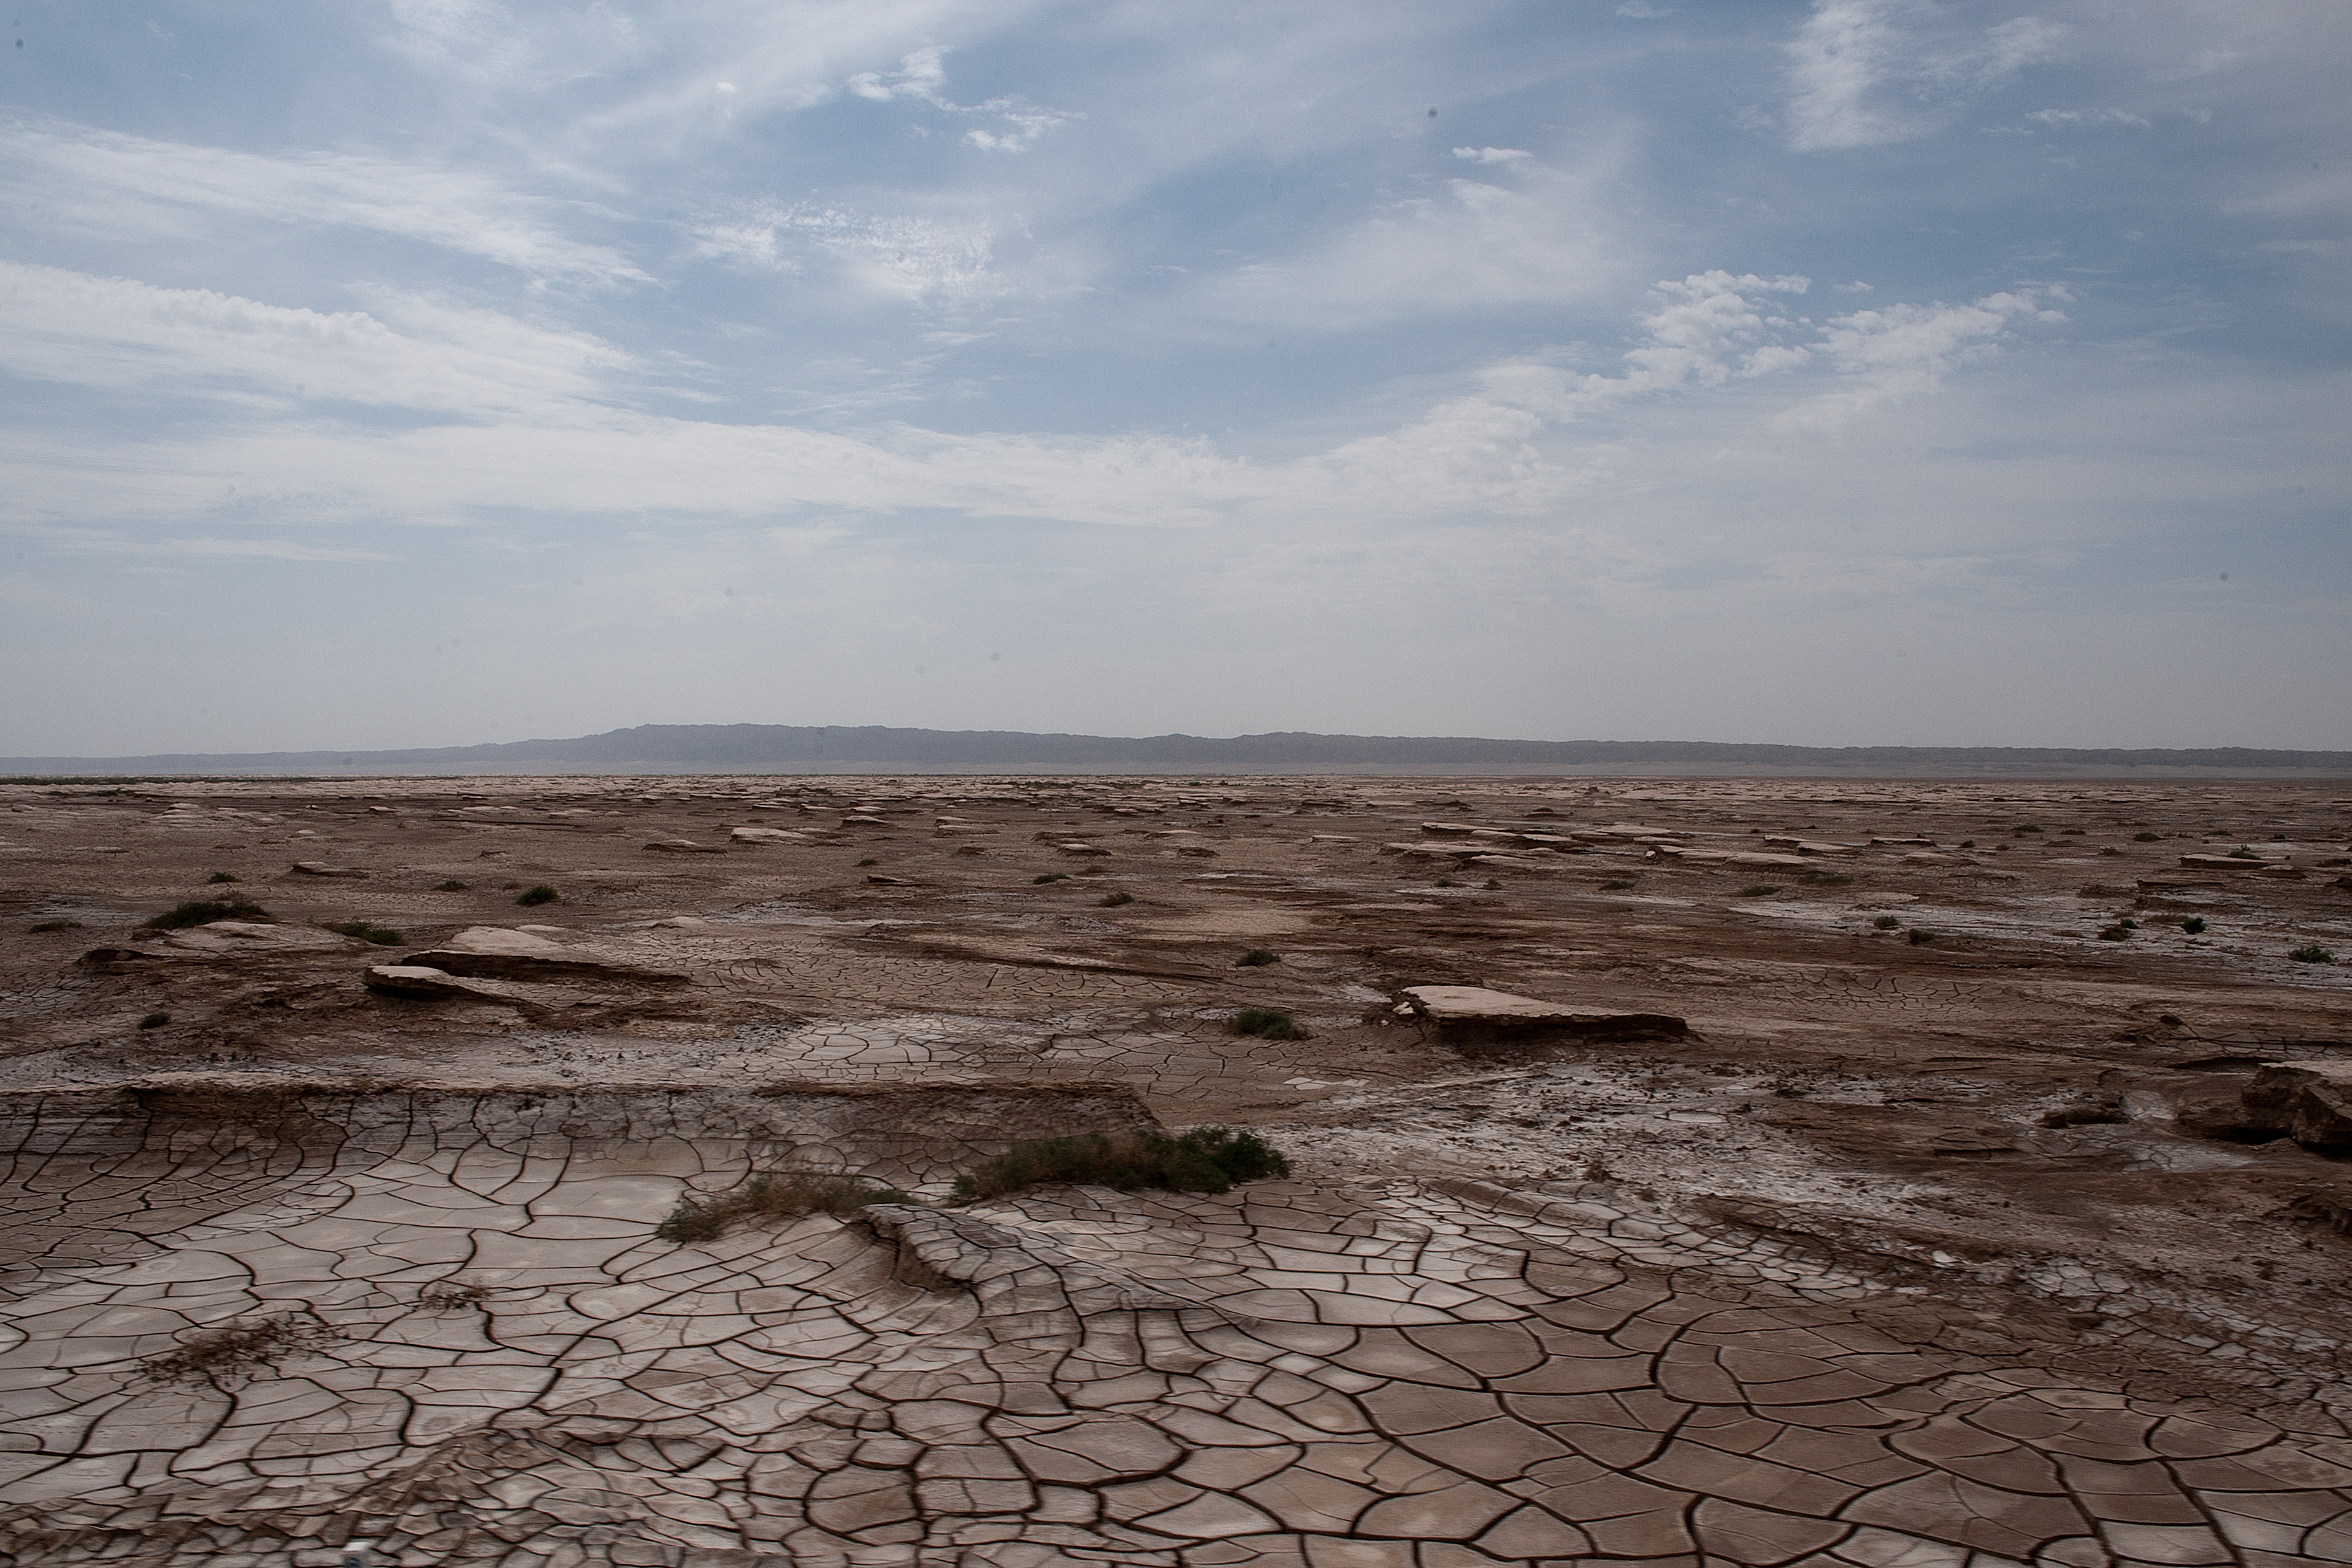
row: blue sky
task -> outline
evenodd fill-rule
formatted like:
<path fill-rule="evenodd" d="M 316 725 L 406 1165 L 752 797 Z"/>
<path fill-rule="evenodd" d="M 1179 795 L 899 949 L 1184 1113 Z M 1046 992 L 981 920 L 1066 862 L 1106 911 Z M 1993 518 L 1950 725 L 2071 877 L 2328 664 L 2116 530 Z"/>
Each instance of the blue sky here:
<path fill-rule="evenodd" d="M 1276 730 L 1878 744 L 2352 746 L 2352 538 L 2346 514 L 2352 32 L 2342 3 L 1500 3 L 963 4 L 958 0 L 16 4 L 0 63 L 0 370 L 10 432 L 0 464 L 0 755 L 456 744 L 662 722 L 870 723 L 1137 733 Z"/>

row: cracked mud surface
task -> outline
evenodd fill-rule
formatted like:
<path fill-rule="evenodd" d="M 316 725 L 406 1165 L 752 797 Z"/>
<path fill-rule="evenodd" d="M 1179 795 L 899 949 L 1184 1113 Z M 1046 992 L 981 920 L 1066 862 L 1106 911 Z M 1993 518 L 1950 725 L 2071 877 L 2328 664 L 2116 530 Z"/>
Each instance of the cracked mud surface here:
<path fill-rule="evenodd" d="M 366 1539 L 379 1562 L 720 1565 L 1160 1563 L 1444 1568 L 1506 1561 L 1993 1568 L 1999 1563 L 2332 1564 L 2352 1559 L 2345 1314 L 2352 1147 L 2256 1123 L 2244 1100 L 2261 1066 L 2352 1059 L 2352 967 L 2289 959 L 2312 943 L 2352 957 L 2344 786 L 1439 780 L 566 779 L 0 786 L 0 1141 L 12 1163 L 0 1243 L 0 1561 L 329 1565 Z M 1023 1137 L 1150 1122 L 1251 1126 L 1291 1155 L 1294 1175 L 1207 1196 L 1061 1187 L 962 1208 L 943 1204 L 952 1175 Z M 671 1243 L 653 1234 L 674 1203 L 785 1163 L 865 1174 L 927 1199 Z M 1484 1032 L 1438 1021 L 1408 987 L 1507 991 L 1557 1025 Z M 237 893 L 268 910 L 166 934 L 140 924 L 177 902 Z M 1241 1009 L 1287 1013 L 1307 1038 L 1234 1034 Z M 1558 1018 L 1679 1018 L 1621 1039 Z M 400 932 L 389 944 L 320 929 L 357 921 Z"/>

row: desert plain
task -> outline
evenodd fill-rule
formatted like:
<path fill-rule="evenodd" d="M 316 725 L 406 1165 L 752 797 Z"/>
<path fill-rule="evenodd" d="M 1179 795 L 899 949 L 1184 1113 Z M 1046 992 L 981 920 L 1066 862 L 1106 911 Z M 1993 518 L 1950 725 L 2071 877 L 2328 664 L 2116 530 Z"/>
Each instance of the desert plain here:
<path fill-rule="evenodd" d="M 0 784 L 0 1562 L 222 1565 L 374 1563 L 1468 1568 L 1496 1563 L 1918 1568 L 2352 1562 L 2352 785 L 2329 783 L 828 776 L 22 782 Z M 1251 1131 L 1290 1167 L 1216 1193 L 1054 1184 L 961 1203 L 954 1183 L 1025 1140 L 1212 1125 Z M 885 1202 L 747 1220 L 686 1240 L 673 1221 L 767 1171 L 860 1177 Z"/>

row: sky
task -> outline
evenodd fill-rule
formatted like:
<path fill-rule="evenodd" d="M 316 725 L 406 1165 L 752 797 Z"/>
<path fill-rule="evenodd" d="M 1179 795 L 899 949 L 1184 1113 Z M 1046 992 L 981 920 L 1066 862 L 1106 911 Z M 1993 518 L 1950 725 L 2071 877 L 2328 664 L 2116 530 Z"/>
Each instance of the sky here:
<path fill-rule="evenodd" d="M 2352 747 L 2352 526 L 2348 528 L 2352 16 L 2343 0 L 600 0 L 12 1 L 0 62 L 0 756 L 458 745 L 660 723 L 876 724 L 1135 734 L 1276 731 L 1845 744 Z"/>

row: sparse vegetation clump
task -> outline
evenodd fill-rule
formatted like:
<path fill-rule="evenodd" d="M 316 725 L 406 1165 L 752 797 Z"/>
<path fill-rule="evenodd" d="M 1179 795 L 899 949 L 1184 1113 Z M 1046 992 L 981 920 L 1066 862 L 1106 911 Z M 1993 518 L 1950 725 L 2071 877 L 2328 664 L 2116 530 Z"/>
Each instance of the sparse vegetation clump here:
<path fill-rule="evenodd" d="M 1236 967 L 1262 967 L 1281 963 L 1281 955 L 1263 948 L 1248 950 L 1236 962 Z"/>
<path fill-rule="evenodd" d="M 32 933 L 46 933 L 81 929 L 81 922 L 67 919 L 53 919 L 34 923 L 26 929 Z"/>
<path fill-rule="evenodd" d="M 140 1373 L 148 1382 L 164 1384 L 213 1382 L 226 1376 L 239 1376 L 274 1367 L 282 1358 L 341 1337 L 331 1327 L 298 1313 L 285 1313 L 248 1323 L 232 1324 L 194 1333 L 173 1351 L 144 1361 Z"/>
<path fill-rule="evenodd" d="M 417 1305 L 422 1310 L 437 1315 L 453 1313 L 478 1307 L 490 1299 L 491 1289 L 479 1282 L 446 1280 L 428 1288 L 418 1295 Z"/>
<path fill-rule="evenodd" d="M 1067 874 L 1056 872 L 1039 875 L 1033 879 L 1033 885 L 1044 885 L 1067 879 Z"/>
<path fill-rule="evenodd" d="M 552 888 L 543 884 L 534 886 L 522 892 L 516 898 L 515 902 L 518 906 L 531 907 L 561 900 L 561 894 Z"/>
<path fill-rule="evenodd" d="M 1603 890 L 1613 890 L 1632 888 L 1637 885 L 1631 879 L 1612 879 L 1603 881 L 1600 885 Z"/>
<path fill-rule="evenodd" d="M 2202 917 L 2191 916 L 2181 921 L 2181 928 L 2184 932 L 2189 934 L 2202 934 L 2207 929 L 2207 922 Z"/>
<path fill-rule="evenodd" d="M 446 880 L 436 885 L 433 890 L 446 892 L 468 890 L 469 884 L 453 879 Z"/>
<path fill-rule="evenodd" d="M 168 1012 L 155 1011 L 142 1016 L 138 1022 L 137 1027 L 142 1030 L 162 1026 L 171 1022 L 171 1016 Z"/>
<path fill-rule="evenodd" d="M 1290 1173 L 1288 1159 L 1252 1132 L 1212 1125 L 1175 1135 L 1139 1130 L 1091 1133 L 1024 1142 L 958 1178 L 954 1194 L 961 1203 L 992 1199 L 1043 1184 L 1073 1184 L 1108 1186 L 1122 1190 L 1154 1188 L 1186 1192 L 1223 1193 L 1236 1183 Z"/>
<path fill-rule="evenodd" d="M 407 940 L 401 931 L 364 921 L 353 921 L 322 924 L 322 929 L 362 940 L 377 945 L 392 946 L 404 943 Z"/>
<path fill-rule="evenodd" d="M 1274 1009 L 1243 1009 L 1233 1016 L 1230 1026 L 1234 1033 L 1277 1040 L 1304 1039 L 1309 1037 L 1307 1031 L 1287 1013 Z"/>
<path fill-rule="evenodd" d="M 143 923 L 146 929 L 168 931 L 197 926 L 223 920 L 269 921 L 272 918 L 267 910 L 238 894 L 232 894 L 223 900 L 183 900 L 169 911 L 151 918 Z"/>
<path fill-rule="evenodd" d="M 2158 842 L 2161 840 L 2162 836 L 2154 832 L 2144 831 L 2133 835 L 2134 841 L 2144 843 Z"/>
<path fill-rule="evenodd" d="M 856 861 L 858 868 L 879 865 L 878 858 L 868 857 Z"/>
<path fill-rule="evenodd" d="M 1780 885 L 1756 884 L 1741 889 L 1739 896 L 1743 898 L 1757 898 L 1767 897 L 1780 891 Z"/>
<path fill-rule="evenodd" d="M 2309 943 L 2291 951 L 2287 955 L 2292 961 L 2308 963 L 2331 964 L 2336 962 L 2336 957 L 2332 951 L 2317 943 Z"/>
<path fill-rule="evenodd" d="M 1908 940 L 1912 944 L 1918 945 L 1931 943 L 1937 940 L 1937 934 L 1913 928 L 1908 933 Z"/>
<path fill-rule="evenodd" d="M 1892 931 L 1900 927 L 1902 923 L 1899 918 L 1892 915 L 1881 915 L 1874 918 L 1873 924 L 1876 929 L 1883 931 Z"/>
<path fill-rule="evenodd" d="M 912 1202 L 912 1195 L 858 1176 L 798 1170 L 756 1173 L 738 1187 L 705 1199 L 683 1195 L 655 1232 L 660 1239 L 681 1243 L 717 1240 L 730 1226 L 746 1222 L 772 1222 L 801 1217 L 820 1211 L 844 1217 L 870 1204 Z"/>
<path fill-rule="evenodd" d="M 215 870 L 210 874 L 206 879 L 209 884 L 224 884 L 239 882 L 241 879 L 226 871 Z"/>

